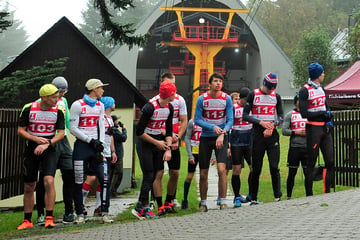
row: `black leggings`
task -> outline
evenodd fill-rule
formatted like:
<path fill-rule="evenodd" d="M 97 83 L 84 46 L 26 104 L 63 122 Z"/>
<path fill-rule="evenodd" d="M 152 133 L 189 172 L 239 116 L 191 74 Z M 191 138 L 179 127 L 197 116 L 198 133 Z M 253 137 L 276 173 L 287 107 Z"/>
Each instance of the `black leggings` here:
<path fill-rule="evenodd" d="M 282 194 L 280 186 L 280 172 L 279 168 L 280 154 L 279 135 L 275 128 L 271 137 L 265 138 L 263 134 L 264 129 L 261 127 L 253 127 L 253 140 L 252 163 L 252 171 L 253 169 L 251 180 L 252 184 L 251 193 L 252 200 L 257 200 L 257 197 L 259 185 L 259 180 L 263 164 L 263 159 L 266 150 L 267 153 L 272 181 L 273 194 L 275 198 L 280 198 Z"/>
<path fill-rule="evenodd" d="M 319 148 L 321 151 L 324 159 L 326 171 L 325 184 L 325 192 L 328 193 L 330 192 L 330 189 L 333 183 L 334 168 L 333 147 L 333 141 L 332 137 L 331 132 L 326 126 L 316 126 L 308 124 L 306 126 L 307 150 L 309 155 L 308 168 L 311 174 L 313 172 L 319 153 Z M 309 192 L 309 195 L 313 195 L 312 187 L 313 177 L 314 179 L 313 173 L 310 177 L 311 179 L 311 184 Z"/>
<path fill-rule="evenodd" d="M 143 174 L 143 178 L 139 197 L 139 201 L 143 205 L 147 205 L 149 201 L 149 193 L 152 188 L 155 177 L 157 172 L 164 169 L 164 164 L 162 159 L 164 152 L 162 151 L 152 144 L 145 141 L 139 138 L 138 142 L 136 146 L 141 168 Z"/>

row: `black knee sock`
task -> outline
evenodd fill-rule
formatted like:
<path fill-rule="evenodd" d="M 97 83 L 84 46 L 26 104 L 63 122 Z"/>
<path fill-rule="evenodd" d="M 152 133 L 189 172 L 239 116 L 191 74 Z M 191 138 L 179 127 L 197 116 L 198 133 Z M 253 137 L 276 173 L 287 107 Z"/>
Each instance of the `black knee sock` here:
<path fill-rule="evenodd" d="M 155 197 L 158 207 L 161 207 L 162 205 L 162 196 L 158 197 Z"/>
<path fill-rule="evenodd" d="M 24 219 L 29 220 L 27 221 L 32 222 L 32 212 L 28 213 L 24 213 Z"/>
<path fill-rule="evenodd" d="M 294 185 L 294 180 L 297 172 L 297 168 L 289 168 L 288 176 L 287 181 L 287 197 L 290 198 L 291 198 L 292 194 L 292 192 Z"/>
<path fill-rule="evenodd" d="M 232 175 L 232 177 L 231 181 L 235 197 L 239 197 L 240 195 L 240 176 L 238 175 Z"/>
<path fill-rule="evenodd" d="M 191 182 L 186 182 L 185 180 L 184 185 L 184 201 L 187 201 L 188 199 L 188 195 L 190 187 Z"/>

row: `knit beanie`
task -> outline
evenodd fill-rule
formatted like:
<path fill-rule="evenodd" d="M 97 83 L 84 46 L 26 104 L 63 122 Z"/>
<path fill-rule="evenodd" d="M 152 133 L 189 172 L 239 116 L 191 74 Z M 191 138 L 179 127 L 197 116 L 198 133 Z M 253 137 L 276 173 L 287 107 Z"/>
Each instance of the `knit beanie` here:
<path fill-rule="evenodd" d="M 107 96 L 105 97 L 103 97 L 99 100 L 104 104 L 104 108 L 105 110 L 112 107 L 115 103 L 115 102 L 114 98 Z"/>
<path fill-rule="evenodd" d="M 277 76 L 276 74 L 269 72 L 271 73 L 269 73 L 264 77 L 263 81 L 263 85 L 267 88 L 271 90 L 274 90 L 276 88 L 277 84 L 278 81 Z"/>
<path fill-rule="evenodd" d="M 160 85 L 159 93 L 160 97 L 160 98 L 165 99 L 171 96 L 175 93 L 177 89 L 174 83 L 169 80 L 164 80 Z"/>
<path fill-rule="evenodd" d="M 317 79 L 324 71 L 323 67 L 318 62 L 314 62 L 312 63 L 308 66 L 308 68 L 309 76 L 311 80 Z"/>
<path fill-rule="evenodd" d="M 246 98 L 250 92 L 250 89 L 246 87 L 242 87 L 239 92 L 240 98 Z"/>

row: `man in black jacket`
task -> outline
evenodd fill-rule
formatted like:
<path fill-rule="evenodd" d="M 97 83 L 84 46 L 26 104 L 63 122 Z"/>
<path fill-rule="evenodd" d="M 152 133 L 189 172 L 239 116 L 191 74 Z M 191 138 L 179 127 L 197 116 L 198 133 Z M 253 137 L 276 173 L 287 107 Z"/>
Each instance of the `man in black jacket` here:
<path fill-rule="evenodd" d="M 112 117 L 114 124 L 113 131 L 113 135 L 115 147 L 115 151 L 118 159 L 116 163 L 112 164 L 111 165 L 110 186 L 111 196 L 112 198 L 116 198 L 118 194 L 118 192 L 117 191 L 121 183 L 123 175 L 123 159 L 124 153 L 123 144 L 127 139 L 127 131 L 125 125 L 121 122 L 118 119 L 116 115 L 112 115 L 111 117 Z M 121 132 L 120 130 L 119 128 L 121 128 Z"/>

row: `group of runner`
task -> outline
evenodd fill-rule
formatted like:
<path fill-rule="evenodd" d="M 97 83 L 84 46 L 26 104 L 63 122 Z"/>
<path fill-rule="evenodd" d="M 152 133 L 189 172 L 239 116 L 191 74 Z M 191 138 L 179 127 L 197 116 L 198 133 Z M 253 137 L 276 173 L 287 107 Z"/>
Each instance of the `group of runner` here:
<path fill-rule="evenodd" d="M 102 223 L 110 223 L 114 221 L 109 215 L 110 191 L 114 197 L 120 184 L 122 173 L 116 163 L 119 157 L 122 161 L 123 152 L 121 142 L 126 140 L 126 127 L 121 123 L 122 132 L 118 129 L 119 124 L 115 125 L 113 119 L 118 122 L 117 118 L 110 115 L 115 108 L 115 100 L 111 97 L 103 97 L 103 87 L 107 85 L 98 79 L 89 79 L 85 85 L 85 93 L 83 97 L 72 104 L 70 110 L 64 96 L 68 89 L 68 84 L 65 78 L 57 77 L 49 84 L 43 85 L 39 91 L 40 99 L 24 106 L 20 116 L 18 134 L 27 140 L 24 156 L 24 219 L 17 229 L 21 230 L 32 227 L 32 212 L 34 205 L 34 192 L 36 188 L 38 219 L 38 225 L 48 228 L 55 227 L 53 216 L 53 211 L 55 203 L 55 193 L 54 178 L 57 166 L 61 170 L 63 181 L 63 196 L 65 208 L 63 223 L 73 223 L 80 224 L 85 223 L 87 219 L 85 205 L 85 200 L 91 185 L 97 177 L 99 184 L 97 191 L 97 210 L 93 213 L 101 217 Z M 66 137 L 67 133 L 66 128 L 76 137 L 73 152 Z M 121 175 L 114 177 L 114 181 L 111 186 L 110 169 L 115 169 L 113 175 Z M 120 140 L 116 145 L 114 139 Z"/>
<path fill-rule="evenodd" d="M 183 98 L 176 93 L 175 76 L 168 72 L 162 76 L 167 76 L 160 85 L 159 95 L 150 100 L 142 109 L 142 115 L 138 124 L 136 133 L 138 137 L 137 150 L 143 175 L 143 180 L 138 203 L 131 213 L 139 219 L 157 218 L 175 211 L 174 202 L 177 184 L 169 186 L 164 205 L 162 201 L 162 187 L 161 182 L 164 171 L 164 162 L 168 163 L 171 177 L 171 171 L 176 162 L 176 184 L 178 177 L 178 172 L 180 165 L 180 156 L 173 151 L 178 151 L 180 138 L 186 133 L 184 138 L 188 155 L 188 174 L 184 183 L 184 195 L 181 207 L 186 210 L 189 206 L 188 197 L 190 186 L 197 164 L 199 164 L 200 172 L 199 186 L 200 196 L 199 211 L 207 213 L 208 172 L 212 157 L 212 153 L 215 152 L 218 176 L 218 204 L 220 209 L 226 209 L 227 176 L 231 165 L 232 171 L 231 183 L 234 194 L 234 207 L 240 207 L 242 203 L 259 204 L 258 197 L 259 183 L 265 152 L 267 153 L 272 183 L 274 201 L 280 201 L 282 196 L 279 165 L 280 159 L 280 151 L 279 134 L 276 128 L 283 124 L 283 135 L 290 136 L 290 144 L 288 159 L 287 199 L 291 199 L 295 176 L 300 163 L 304 169 L 306 196 L 312 196 L 313 171 L 320 148 L 323 153 L 326 168 L 325 191 L 330 192 L 333 171 L 332 144 L 331 132 L 333 125 L 331 112 L 327 104 L 324 90 L 321 86 L 325 74 L 322 66 L 315 62 L 308 65 L 309 80 L 294 97 L 295 108 L 284 117 L 280 95 L 275 92 L 278 81 L 277 75 L 270 72 L 264 77 L 261 87 L 252 91 L 247 88 L 243 88 L 238 92 L 234 92 L 230 95 L 222 91 L 224 78 L 220 73 L 214 73 L 209 78 L 209 89 L 197 99 L 196 108 L 194 118 L 185 123 L 187 112 L 179 112 Z M 248 178 L 249 192 L 245 195 L 240 194 L 240 176 L 241 170 L 244 166 L 245 159 L 250 169 Z M 158 209 L 157 215 L 152 212 L 148 199 L 153 189 Z"/>

